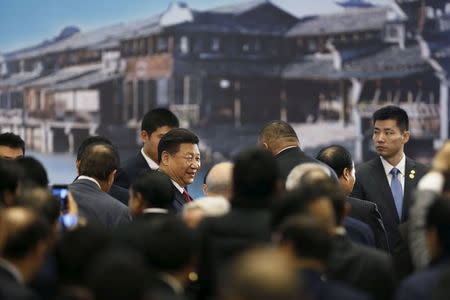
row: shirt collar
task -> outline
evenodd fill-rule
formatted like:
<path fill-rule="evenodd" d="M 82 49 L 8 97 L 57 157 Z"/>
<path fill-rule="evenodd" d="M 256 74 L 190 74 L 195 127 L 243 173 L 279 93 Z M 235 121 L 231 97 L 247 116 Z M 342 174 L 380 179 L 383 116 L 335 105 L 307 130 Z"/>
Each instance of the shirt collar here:
<path fill-rule="evenodd" d="M 403 156 L 399 163 L 398 162 L 397 166 L 393 166 L 382 157 L 380 156 L 381 161 L 383 165 L 385 172 L 386 175 L 389 175 L 392 169 L 392 168 L 396 167 L 404 177 L 405 175 L 406 161 L 406 157 L 403 152 Z"/>
<path fill-rule="evenodd" d="M 168 213 L 168 210 L 167 209 L 159 208 L 147 208 L 142 211 L 144 213 Z"/>
<path fill-rule="evenodd" d="M 101 187 L 97 180 L 93 178 L 88 176 L 81 175 L 79 176 L 78 176 L 77 180 L 82 179 L 88 180 L 94 182 L 99 188 L 100 190 L 101 188 Z"/>
<path fill-rule="evenodd" d="M 287 147 L 281 150 L 277 153 L 274 155 L 277 155 L 286 150 L 292 148 L 297 148 L 300 146 L 291 146 Z"/>
<path fill-rule="evenodd" d="M 182 195 L 185 189 L 178 184 L 178 183 L 171 179 L 171 180 L 173 184 Z"/>
<path fill-rule="evenodd" d="M 161 279 L 162 280 L 168 284 L 174 290 L 177 295 L 181 295 L 184 293 L 184 289 L 182 285 L 178 282 L 178 280 L 174 278 L 174 277 L 167 273 L 164 272 L 159 274 Z"/>
<path fill-rule="evenodd" d="M 24 284 L 24 280 L 23 276 L 17 268 L 12 264 L 6 260 L 1 258 L 0 259 L 0 266 L 7 270 L 19 283 Z"/>
<path fill-rule="evenodd" d="M 144 148 L 141 148 L 141 153 L 149 166 L 152 170 L 155 170 L 159 168 L 159 165 L 153 160 L 149 157 L 147 155 L 144 151 Z"/>

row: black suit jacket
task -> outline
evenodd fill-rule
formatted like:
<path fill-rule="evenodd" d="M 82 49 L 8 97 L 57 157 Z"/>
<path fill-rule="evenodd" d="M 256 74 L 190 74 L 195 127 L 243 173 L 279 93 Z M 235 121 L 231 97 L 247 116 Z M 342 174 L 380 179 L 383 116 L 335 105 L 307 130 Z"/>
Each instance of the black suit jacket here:
<path fill-rule="evenodd" d="M 406 221 L 409 215 L 409 210 L 411 206 L 413 199 L 412 193 L 421 177 L 428 171 L 426 166 L 406 157 L 404 193 L 403 204 L 402 219 L 400 220 L 397 213 L 394 200 L 380 157 L 377 157 L 367 162 L 359 165 L 356 169 L 356 182 L 351 196 L 372 202 L 376 204 L 382 216 L 385 229 L 387 233 L 390 248 L 392 253 L 400 253 L 405 246 L 405 243 L 401 237 L 398 228 L 399 224 Z M 413 178 L 408 177 L 412 170 L 416 171 Z"/>
<path fill-rule="evenodd" d="M 327 272 L 330 279 L 342 282 L 354 288 L 365 292 L 372 296 L 374 300 L 389 300 L 393 296 L 395 285 L 394 274 L 391 260 L 388 254 L 381 251 L 351 242 L 348 236 L 344 235 L 339 235 L 334 238 L 332 251 L 327 264 Z"/>
<path fill-rule="evenodd" d="M 372 230 L 374 234 L 375 242 L 375 246 L 379 249 L 389 252 L 389 245 L 386 232 L 384 226 L 382 217 L 378 209 L 376 204 L 372 202 L 366 201 L 351 197 L 346 197 L 351 206 L 350 216 L 363 222 L 369 225 Z"/>
<path fill-rule="evenodd" d="M 16 278 L 6 269 L 0 266 L 0 299 L 17 300 L 34 300 L 39 299 L 32 291 L 22 284 L 16 280 Z"/>
<path fill-rule="evenodd" d="M 180 213 L 183 211 L 183 207 L 185 203 L 187 203 L 185 196 L 172 184 L 174 190 L 174 194 L 171 206 L 170 211 L 174 213 Z M 190 200 L 193 201 L 192 197 L 189 196 Z"/>
<path fill-rule="evenodd" d="M 327 165 L 309 156 L 300 149 L 300 147 L 294 147 L 283 150 L 274 157 L 278 165 L 279 172 L 279 176 L 281 180 L 286 181 L 289 174 L 293 168 L 300 164 L 309 163 L 314 163 L 322 165 L 327 168 L 330 172 L 332 177 L 337 180 L 337 177 L 334 171 Z"/>
<path fill-rule="evenodd" d="M 233 208 L 229 213 L 221 217 L 214 217 L 206 218 L 199 224 L 199 230 L 201 237 L 201 245 L 199 259 L 199 285 L 200 295 L 195 299 L 213 299 L 217 291 L 217 284 L 219 276 L 231 260 L 245 250 L 256 245 L 269 243 L 271 238 L 270 229 L 270 214 L 268 210 L 258 209 L 248 209 L 248 210 Z"/>
<path fill-rule="evenodd" d="M 131 158 L 124 162 L 123 166 L 118 170 L 116 175 L 114 184 L 118 185 L 126 189 L 128 189 L 130 186 L 136 179 L 144 170 L 151 170 L 147 162 L 141 152 L 139 151 L 137 155 Z"/>
<path fill-rule="evenodd" d="M 110 189 L 108 193 L 110 195 L 114 198 L 118 200 L 122 203 L 127 206 L 128 205 L 129 197 L 128 190 L 125 188 L 115 184 L 113 184 Z"/>
<path fill-rule="evenodd" d="M 373 232 L 371 228 L 365 223 L 361 221 L 351 217 L 346 217 L 343 222 L 344 227 L 348 235 L 352 241 L 370 247 L 375 247 L 375 240 Z"/>
<path fill-rule="evenodd" d="M 90 224 L 103 226 L 110 228 L 114 227 L 120 224 L 129 222 L 131 219 L 127 207 L 108 194 L 104 192 L 93 182 L 87 179 L 78 179 L 68 186 L 73 197 L 78 206 L 79 214 L 87 219 Z"/>

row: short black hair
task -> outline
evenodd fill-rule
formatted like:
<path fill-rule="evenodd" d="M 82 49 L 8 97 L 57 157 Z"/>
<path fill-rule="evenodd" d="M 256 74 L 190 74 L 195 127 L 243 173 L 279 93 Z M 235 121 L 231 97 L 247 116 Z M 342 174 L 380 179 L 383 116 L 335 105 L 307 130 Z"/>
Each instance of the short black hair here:
<path fill-rule="evenodd" d="M 151 110 L 144 115 L 141 125 L 141 130 L 145 130 L 149 135 L 161 127 L 166 126 L 174 128 L 179 128 L 179 121 L 175 114 L 169 110 L 165 108 L 156 108 Z"/>
<path fill-rule="evenodd" d="M 146 233 L 139 238 L 142 240 L 140 244 L 141 250 L 148 260 L 149 266 L 160 272 L 170 272 L 179 271 L 191 263 L 197 258 L 199 238 L 195 231 L 187 226 L 182 220 L 174 216 L 168 216 L 151 222 L 142 222 L 136 225 L 142 227 L 141 231 Z"/>
<path fill-rule="evenodd" d="M 88 176 L 100 180 L 107 180 L 109 175 L 118 168 L 118 158 L 112 146 L 105 144 L 95 144 L 88 147 L 83 154 L 80 161 L 79 170 L 80 175 Z"/>
<path fill-rule="evenodd" d="M 8 259 L 20 259 L 25 258 L 34 247 L 36 247 L 39 242 L 47 240 L 50 234 L 50 225 L 39 213 L 31 209 L 22 207 L 20 208 L 14 207 L 16 208 L 9 208 L 0 213 L 0 217 L 4 219 L 5 232 L 5 236 L 4 247 L 2 252 L 2 256 Z M 26 215 L 26 221 L 20 220 L 21 221 L 14 220 L 14 217 L 8 215 L 15 209 L 23 210 Z"/>
<path fill-rule="evenodd" d="M 100 136 L 90 136 L 88 137 L 82 141 L 78 148 L 77 153 L 76 161 L 77 159 L 77 161 L 81 160 L 81 158 L 85 150 L 90 146 L 96 144 L 104 144 L 111 145 L 112 147 L 112 142 L 108 139 L 106 137 Z"/>
<path fill-rule="evenodd" d="M 23 182 L 30 182 L 39 186 L 43 187 L 47 187 L 49 183 L 48 175 L 45 168 L 40 161 L 33 157 L 29 156 L 25 156 L 17 159 L 17 163 L 22 167 L 23 171 Z"/>
<path fill-rule="evenodd" d="M 248 208 L 266 208 L 270 207 L 271 201 L 271 197 L 275 196 L 278 174 L 278 167 L 272 154 L 267 150 L 257 147 L 251 147 L 239 153 L 234 160 L 232 184 L 233 195 L 231 203 L 233 207 Z"/>
<path fill-rule="evenodd" d="M 0 134 L 0 146 L 5 146 L 16 149 L 20 148 L 23 152 L 24 155 L 25 153 L 25 143 L 23 139 L 18 135 L 15 134 L 11 132 L 6 132 L 8 133 L 4 133 Z"/>
<path fill-rule="evenodd" d="M 171 181 L 169 176 L 162 172 L 153 170 L 148 170 L 140 175 L 136 180 L 131 186 L 132 191 L 135 193 L 140 193 L 145 203 L 147 203 L 148 207 L 165 208 L 165 209 L 169 208 L 173 199 L 174 192 Z"/>
<path fill-rule="evenodd" d="M 160 140 L 158 147 L 158 163 L 161 163 L 162 155 L 162 151 L 166 151 L 172 155 L 178 152 L 181 144 L 199 144 L 199 138 L 195 134 L 188 130 L 183 128 L 176 128 L 166 133 Z"/>
<path fill-rule="evenodd" d="M 408 131 L 409 129 L 409 120 L 408 115 L 405 110 L 397 106 L 390 105 L 381 108 L 376 111 L 373 115 L 373 123 L 374 125 L 376 121 L 381 120 L 395 120 L 398 127 L 400 128 L 401 132 Z"/>
<path fill-rule="evenodd" d="M 64 234 L 55 247 L 55 252 L 56 264 L 59 277 L 62 283 L 67 284 L 81 285 L 84 284 L 85 276 L 91 263 L 99 254 L 104 252 L 111 245 L 112 240 L 109 232 L 102 228 L 96 226 L 89 225 L 77 228 Z"/>
<path fill-rule="evenodd" d="M 342 146 L 338 145 L 331 145 L 331 146 L 321 149 L 317 155 L 316 159 L 324 163 L 333 169 L 337 176 L 339 177 L 343 176 L 344 169 L 347 168 L 352 171 L 353 167 L 353 162 L 352 157 L 350 153 L 347 149 Z"/>
<path fill-rule="evenodd" d="M 341 187 L 330 178 L 323 178 L 310 180 L 305 177 L 305 182 L 300 187 L 286 193 L 273 205 L 271 226 L 274 231 L 286 220 L 291 216 L 297 214 L 309 214 L 309 206 L 318 199 L 324 197 L 330 199 L 336 217 L 336 221 L 339 225 L 341 223 L 344 215 L 345 203 L 346 199 Z M 308 176 L 309 171 L 304 176 Z"/>
<path fill-rule="evenodd" d="M 145 259 L 137 252 L 129 248 L 114 246 L 99 254 L 97 258 L 93 259 L 92 263 L 87 273 L 87 285 L 94 294 L 96 300 L 101 300 L 138 299 L 145 299 L 148 294 L 152 280 L 152 274 L 145 266 Z"/>
<path fill-rule="evenodd" d="M 6 192 L 15 193 L 19 185 L 19 180 L 23 177 L 22 170 L 16 161 L 8 160 L 4 159 L 0 159 L 0 204 L 4 204 L 3 194 Z"/>
<path fill-rule="evenodd" d="M 325 263 L 327 261 L 332 249 L 332 238 L 326 226 L 316 218 L 306 215 L 295 215 L 286 220 L 280 227 L 278 232 L 280 235 L 281 242 L 290 242 L 293 244 L 296 256 L 300 258 L 313 258 Z"/>
<path fill-rule="evenodd" d="M 450 198 L 445 196 L 438 196 L 429 208 L 426 217 L 426 228 L 436 228 L 438 235 L 439 241 L 441 246 L 445 252 L 444 254 L 446 255 L 450 254 Z"/>

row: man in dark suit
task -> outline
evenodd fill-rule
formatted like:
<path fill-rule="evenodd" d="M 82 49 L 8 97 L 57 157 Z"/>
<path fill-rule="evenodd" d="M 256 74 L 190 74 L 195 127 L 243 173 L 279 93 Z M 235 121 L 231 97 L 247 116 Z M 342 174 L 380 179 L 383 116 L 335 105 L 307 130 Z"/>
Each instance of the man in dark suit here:
<path fill-rule="evenodd" d="M 402 109 L 395 106 L 386 106 L 375 112 L 373 116 L 373 140 L 378 156 L 377 157 L 356 167 L 356 182 L 351 196 L 360 199 L 376 203 L 381 213 L 388 238 L 390 249 L 394 257 L 400 258 L 405 256 L 406 244 L 403 240 L 399 231 L 399 225 L 407 220 L 412 201 L 412 193 L 419 180 L 427 172 L 427 167 L 407 157 L 404 153 L 404 146 L 410 139 L 408 114 Z"/>
<path fill-rule="evenodd" d="M 339 182 L 346 195 L 349 195 L 353 189 L 355 181 L 355 170 L 353 161 L 350 153 L 344 147 L 337 145 L 334 145 L 321 149 L 315 158 L 330 166 L 335 172 L 338 177 Z M 359 220 L 369 225 L 374 233 L 376 247 L 389 252 L 389 246 L 386 233 L 381 215 L 375 203 L 362 200 L 347 196 L 348 203 L 350 204 L 350 216 Z"/>
<path fill-rule="evenodd" d="M 158 161 L 160 166 L 159 170 L 167 174 L 171 179 L 174 191 L 174 195 L 171 206 L 171 211 L 176 212 L 182 212 L 184 204 L 192 201 L 193 200 L 188 193 L 187 188 L 188 185 L 193 183 L 195 177 L 201 165 L 200 156 L 200 152 L 198 146 L 199 140 L 197 136 L 187 129 L 178 128 L 170 131 L 163 136 L 160 141 L 158 147 Z"/>
<path fill-rule="evenodd" d="M 233 258 L 245 249 L 258 244 L 270 242 L 270 206 L 273 198 L 277 193 L 277 165 L 270 152 L 260 148 L 252 148 L 243 151 L 235 158 L 233 172 L 231 206 L 231 211 L 223 216 L 206 218 L 200 223 L 199 228 L 202 239 L 199 268 L 200 295 L 198 299 L 212 299 L 216 294 L 217 290 L 218 276 Z"/>
<path fill-rule="evenodd" d="M 438 285 L 446 270 L 450 270 L 450 198 L 441 196 L 437 198 L 429 208 L 426 218 L 426 233 L 427 247 L 432 258 L 431 262 L 427 268 L 412 275 L 404 280 L 398 289 L 396 299 L 399 300 L 421 300 L 430 299 L 434 291 Z M 448 298 L 448 293 L 445 298 Z"/>
<path fill-rule="evenodd" d="M 0 241 L 0 246 L 2 249 L 0 260 L 0 295 L 2 299 L 18 299 L 25 300 L 38 298 L 24 285 L 31 280 L 39 269 L 45 257 L 48 247 L 48 238 L 50 234 L 50 226 L 46 220 L 31 209 L 20 207 L 4 209 L 0 214 L 2 237 L 3 241 Z"/>
<path fill-rule="evenodd" d="M 338 299 L 346 300 L 353 299 L 369 299 L 366 295 L 356 291 L 342 284 L 332 280 L 327 280 L 326 273 L 327 260 L 332 250 L 332 237 L 328 228 L 324 224 L 314 217 L 305 215 L 298 215 L 290 218 L 282 224 L 278 231 L 280 238 L 279 247 L 281 251 L 287 254 L 293 266 L 297 269 L 300 276 L 303 280 L 303 294 L 309 299 L 325 300 Z"/>
<path fill-rule="evenodd" d="M 162 136 L 171 130 L 179 127 L 179 123 L 178 119 L 170 110 L 163 108 L 156 108 L 146 113 L 143 118 L 141 125 L 141 130 L 140 135 L 143 146 L 137 155 L 125 161 L 122 167 L 118 172 L 115 179 L 115 184 L 128 189 L 142 171 L 150 169 L 155 170 L 159 168 L 158 155 L 158 145 Z"/>
<path fill-rule="evenodd" d="M 103 144 L 89 146 L 81 158 L 79 166 L 79 172 L 80 176 L 68 187 L 72 194 L 73 198 L 77 204 L 80 216 L 85 217 L 90 224 L 96 225 L 100 225 L 111 228 L 123 223 L 129 222 L 130 218 L 127 207 L 108 194 L 107 193 L 113 183 L 118 161 L 117 155 L 111 146 Z"/>
<path fill-rule="evenodd" d="M 301 150 L 299 141 L 296 133 L 292 127 L 287 122 L 281 121 L 271 121 L 262 129 L 259 135 L 259 144 L 271 152 L 274 156 L 279 167 L 279 175 L 282 180 L 286 181 L 287 177 L 292 169 L 299 164 L 308 163 L 321 163 L 307 155 Z"/>
<path fill-rule="evenodd" d="M 119 159 L 119 155 L 109 139 L 101 136 L 90 136 L 83 141 L 78 148 L 76 162 L 77 170 L 78 170 L 81 158 L 85 150 L 90 146 L 96 144 L 104 144 L 108 145 L 112 147 L 116 153 L 116 154 Z M 124 205 L 128 205 L 128 190 L 114 183 L 108 192 L 111 196 L 123 203 Z"/>
<path fill-rule="evenodd" d="M 170 178 L 163 172 L 149 170 L 143 173 L 130 187 L 130 192 L 129 211 L 134 220 L 138 220 L 139 219 L 147 221 L 163 216 L 165 216 L 169 213 L 169 209 L 173 200 L 174 192 Z"/>
<path fill-rule="evenodd" d="M 303 184 L 297 189 L 287 193 L 274 207 L 272 218 L 272 228 L 276 228 L 290 217 L 297 214 L 309 214 L 329 225 L 334 234 L 332 250 L 327 263 L 327 272 L 328 278 L 344 283 L 355 289 L 363 291 L 370 295 L 376 300 L 390 299 L 394 291 L 394 275 L 390 257 L 384 252 L 352 242 L 342 225 L 345 207 L 345 196 L 340 187 L 329 178 L 320 178 L 307 174 Z"/>

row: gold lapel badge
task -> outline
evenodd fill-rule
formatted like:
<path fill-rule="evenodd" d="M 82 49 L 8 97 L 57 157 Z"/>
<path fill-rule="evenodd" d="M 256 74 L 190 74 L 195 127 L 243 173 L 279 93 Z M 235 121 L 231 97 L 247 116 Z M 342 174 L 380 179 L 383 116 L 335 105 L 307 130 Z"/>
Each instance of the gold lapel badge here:
<path fill-rule="evenodd" d="M 415 172 L 415 170 L 411 170 L 409 176 L 410 179 L 414 179 L 415 177 L 416 170 Z"/>

